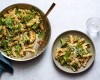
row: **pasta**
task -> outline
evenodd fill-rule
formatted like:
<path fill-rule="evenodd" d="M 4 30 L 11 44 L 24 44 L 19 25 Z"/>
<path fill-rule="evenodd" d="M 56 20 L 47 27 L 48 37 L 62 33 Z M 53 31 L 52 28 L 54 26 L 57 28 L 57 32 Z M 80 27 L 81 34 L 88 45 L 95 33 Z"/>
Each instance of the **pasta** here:
<path fill-rule="evenodd" d="M 55 59 L 59 62 L 61 62 L 59 63 L 63 66 L 65 66 L 69 68 L 74 71 L 76 71 L 82 67 L 85 67 L 87 63 L 89 60 L 93 55 L 90 50 L 90 44 L 86 42 L 84 38 L 81 38 L 75 35 L 68 35 L 66 39 L 61 39 L 61 47 L 56 48 L 55 55 Z"/>
<path fill-rule="evenodd" d="M 45 31 L 43 26 L 43 22 L 41 25 L 40 23 L 41 19 L 42 21 L 40 13 L 34 10 L 35 9 L 30 10 L 26 9 L 17 9 L 15 8 L 13 9 L 8 10 L 5 14 L 4 13 L 2 17 L 0 17 L 0 49 L 2 49 L 5 53 L 6 51 L 6 55 L 13 58 L 21 58 L 26 56 L 27 54 L 27 53 L 31 52 L 29 53 L 34 54 L 36 52 L 34 46 L 36 39 L 37 39 L 36 35 L 41 36 L 37 38 L 41 38 L 43 37 L 44 30 Z"/>

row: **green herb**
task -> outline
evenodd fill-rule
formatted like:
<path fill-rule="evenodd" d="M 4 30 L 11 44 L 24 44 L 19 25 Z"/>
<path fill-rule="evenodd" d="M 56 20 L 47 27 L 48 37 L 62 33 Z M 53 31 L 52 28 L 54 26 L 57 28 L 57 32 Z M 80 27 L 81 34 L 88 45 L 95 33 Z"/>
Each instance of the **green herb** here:
<path fill-rule="evenodd" d="M 76 48 L 76 52 L 77 50 L 78 57 L 82 57 L 82 56 L 84 52 L 84 51 L 81 45 L 77 45 Z"/>
<path fill-rule="evenodd" d="M 90 53 L 91 53 L 91 49 L 89 48 L 87 48 L 87 52 Z"/>
<path fill-rule="evenodd" d="M 7 37 L 7 39 L 6 40 L 2 40 L 0 44 L 0 46 L 4 47 L 6 49 L 7 48 L 7 44 L 11 39 Z"/>
<path fill-rule="evenodd" d="M 23 25 L 25 22 L 22 18 L 20 21 Z"/>
<path fill-rule="evenodd" d="M 27 35 L 23 35 L 23 42 L 25 43 L 29 42 L 29 37 Z"/>
<path fill-rule="evenodd" d="M 42 38 L 43 36 L 43 31 L 39 31 L 38 36 L 38 38 Z"/>
<path fill-rule="evenodd" d="M 0 27 L 2 24 L 1 18 L 2 19 L 0 16 Z"/>
<path fill-rule="evenodd" d="M 67 62 L 71 60 L 69 58 L 71 53 L 70 52 L 66 52 L 64 56 L 63 55 L 63 59 L 66 61 L 64 62 Z"/>
<path fill-rule="evenodd" d="M 11 55 L 11 51 L 6 51 L 7 55 L 10 56 Z"/>
<path fill-rule="evenodd" d="M 36 13 L 36 12 L 33 8 L 30 13 L 29 12 L 30 18 L 34 18 Z"/>
<path fill-rule="evenodd" d="M 64 65 L 65 63 L 64 57 L 62 56 L 60 57 L 58 58 L 60 59 L 58 59 L 61 65 Z"/>
<path fill-rule="evenodd" d="M 2 20 L 0 21 L 5 22 L 5 19 L 3 18 L 0 19 Z"/>
<path fill-rule="evenodd" d="M 0 20 L 0 25 L 1 27 L 2 23 Z"/>
<path fill-rule="evenodd" d="M 77 72 L 78 66 L 78 64 L 74 63 L 72 66 Z"/>
<path fill-rule="evenodd" d="M 18 45 L 15 45 L 15 51 L 18 52 L 22 49 L 21 48 L 20 44 L 16 44 Z"/>
<path fill-rule="evenodd" d="M 18 15 L 21 13 L 19 10 L 16 10 L 15 14 Z"/>
<path fill-rule="evenodd" d="M 5 23 L 5 19 L 4 18 L 0 18 L 0 25 L 4 25 Z"/>
<path fill-rule="evenodd" d="M 36 30 L 38 26 L 38 24 L 36 22 L 32 27 L 32 29 Z"/>
<path fill-rule="evenodd" d="M 11 51 L 11 49 L 6 46 L 3 51 L 6 52 L 7 55 L 9 56 L 11 53 L 10 49 Z"/>
<path fill-rule="evenodd" d="M 14 28 L 12 19 L 8 18 L 5 20 L 5 23 L 9 29 L 13 29 Z"/>
<path fill-rule="evenodd" d="M 60 40 L 61 42 L 61 47 L 65 47 L 67 45 L 66 40 L 61 38 Z"/>
<path fill-rule="evenodd" d="M 29 21 L 30 20 L 30 16 L 28 14 L 27 16 L 23 16 L 25 17 L 23 18 L 25 22 Z"/>
<path fill-rule="evenodd" d="M 14 32 L 14 30 L 10 29 L 8 29 L 10 34 L 15 35 Z"/>
<path fill-rule="evenodd" d="M 9 30 L 10 29 L 13 29 L 15 27 L 12 25 L 8 25 Z"/>
<path fill-rule="evenodd" d="M 61 65 L 64 65 L 65 64 L 65 60 L 63 59 L 60 61 Z"/>
<path fill-rule="evenodd" d="M 10 18 L 6 18 L 5 22 L 7 26 L 8 25 L 11 25 L 12 24 L 12 20 Z"/>
<path fill-rule="evenodd" d="M 8 42 L 8 40 L 4 40 L 0 43 L 2 43 L 2 46 L 6 46 Z"/>
<path fill-rule="evenodd" d="M 33 10 L 32 8 L 31 12 L 35 12 L 34 8 Z"/>
<path fill-rule="evenodd" d="M 0 29 L 0 34 L 4 33 L 3 32 L 3 29 Z"/>
<path fill-rule="evenodd" d="M 19 24 L 16 29 L 18 31 L 20 31 L 21 27 Z"/>
<path fill-rule="evenodd" d="M 31 14 L 34 14 L 34 16 L 37 12 L 33 9 L 31 10 Z"/>
<path fill-rule="evenodd" d="M 29 15 L 30 19 L 34 18 L 35 15 L 33 14 L 31 14 Z"/>
<path fill-rule="evenodd" d="M 8 48 L 6 48 L 2 51 L 9 51 L 11 49 L 7 47 Z"/>
<path fill-rule="evenodd" d="M 66 52 L 64 56 L 66 59 L 64 60 L 66 60 L 70 57 L 71 53 L 67 51 Z"/>

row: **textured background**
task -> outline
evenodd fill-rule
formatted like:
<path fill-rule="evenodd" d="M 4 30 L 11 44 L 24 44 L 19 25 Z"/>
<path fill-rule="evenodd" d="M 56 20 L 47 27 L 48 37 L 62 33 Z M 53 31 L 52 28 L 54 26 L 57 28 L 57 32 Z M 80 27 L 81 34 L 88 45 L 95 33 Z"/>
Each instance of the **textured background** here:
<path fill-rule="evenodd" d="M 54 9 L 50 14 L 48 17 L 50 21 L 52 29 L 51 39 L 46 50 L 44 52 L 44 54 L 43 54 L 37 58 L 31 61 L 27 62 L 14 62 L 12 63 L 14 68 L 14 73 L 15 74 L 11 75 L 8 73 L 4 73 L 1 78 L 1 80 L 100 80 L 100 55 L 99 51 L 100 43 L 100 36 L 93 38 L 92 39 L 94 42 L 96 49 L 96 56 L 95 61 L 93 65 L 89 70 L 79 74 L 74 75 L 65 73 L 58 69 L 53 63 L 51 54 L 51 50 L 53 42 L 58 35 L 63 32 L 67 30 L 76 29 L 74 30 L 79 30 L 86 33 L 87 31 L 86 26 L 86 22 L 88 18 L 93 17 L 99 17 L 100 19 L 100 0 L 0 0 L 0 11 L 4 9 L 6 7 L 12 4 L 17 3 L 28 3 L 34 5 L 38 7 L 44 12 L 48 11 L 47 10 L 54 1 L 56 3 L 56 7 Z"/>

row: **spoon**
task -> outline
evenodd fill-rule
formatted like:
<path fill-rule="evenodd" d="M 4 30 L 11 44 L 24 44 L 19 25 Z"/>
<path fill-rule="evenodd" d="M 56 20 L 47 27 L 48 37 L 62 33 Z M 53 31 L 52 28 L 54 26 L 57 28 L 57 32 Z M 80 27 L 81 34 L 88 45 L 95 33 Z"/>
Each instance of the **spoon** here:
<path fill-rule="evenodd" d="M 52 10 L 55 6 L 57 4 L 53 3 L 50 7 L 46 13 L 43 17 L 40 23 L 41 24 L 48 15 Z"/>

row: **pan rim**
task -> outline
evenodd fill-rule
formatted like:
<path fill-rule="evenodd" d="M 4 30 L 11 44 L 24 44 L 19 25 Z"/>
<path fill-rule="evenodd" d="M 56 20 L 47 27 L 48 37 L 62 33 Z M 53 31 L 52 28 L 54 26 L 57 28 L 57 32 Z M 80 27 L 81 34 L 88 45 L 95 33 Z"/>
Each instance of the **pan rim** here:
<path fill-rule="evenodd" d="M 11 60 L 21 62 L 28 61 L 34 59 L 43 53 L 50 41 L 51 35 L 51 27 L 48 17 L 46 17 L 46 19 L 48 23 L 49 27 L 49 32 L 50 30 L 49 35 L 49 36 L 46 44 L 42 50 L 36 55 L 32 57 L 28 58 L 23 59 L 25 58 L 15 58 L 17 59 L 13 58 L 12 58 L 3 53 L 0 49 L 0 51 L 3 56 Z M 2 14 L 2 12 L 4 12 L 7 8 L 17 5 L 27 5 L 37 9 L 38 10 L 44 15 L 44 12 L 39 8 L 38 7 L 31 4 L 25 3 L 15 3 L 17 4 L 13 4 L 6 7 L 2 10 L 0 14 Z"/>

